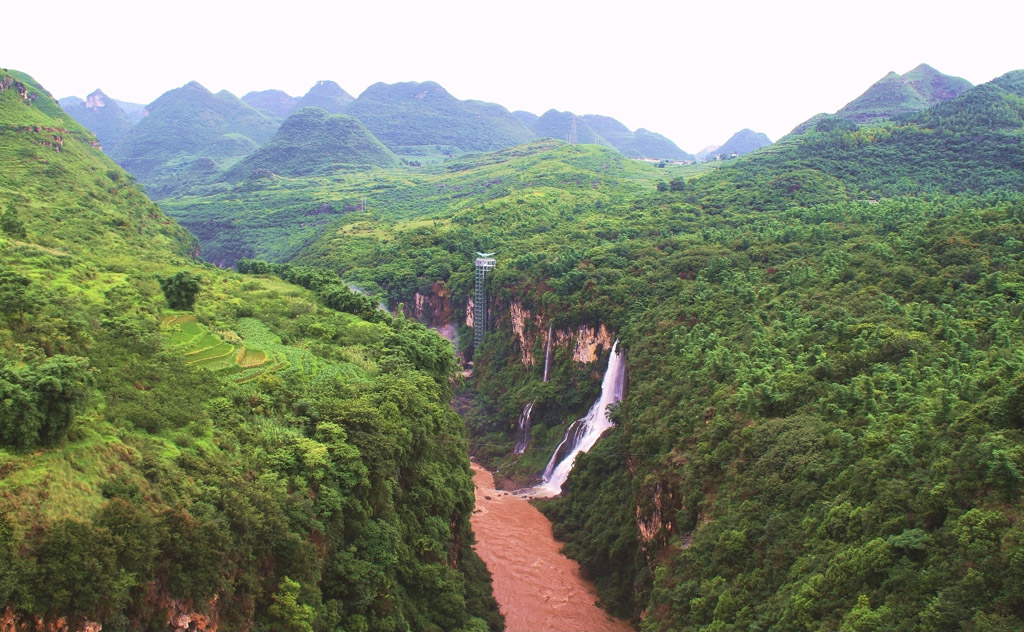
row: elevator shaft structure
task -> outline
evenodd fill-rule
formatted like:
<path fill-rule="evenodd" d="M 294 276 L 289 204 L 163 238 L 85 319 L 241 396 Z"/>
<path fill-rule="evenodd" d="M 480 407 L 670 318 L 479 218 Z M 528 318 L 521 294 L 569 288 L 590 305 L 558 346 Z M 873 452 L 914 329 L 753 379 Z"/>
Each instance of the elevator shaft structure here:
<path fill-rule="evenodd" d="M 485 285 L 486 274 L 495 267 L 494 253 L 483 253 L 477 252 L 475 273 L 474 316 L 474 348 L 478 347 L 481 343 L 487 328 L 487 299 Z"/>

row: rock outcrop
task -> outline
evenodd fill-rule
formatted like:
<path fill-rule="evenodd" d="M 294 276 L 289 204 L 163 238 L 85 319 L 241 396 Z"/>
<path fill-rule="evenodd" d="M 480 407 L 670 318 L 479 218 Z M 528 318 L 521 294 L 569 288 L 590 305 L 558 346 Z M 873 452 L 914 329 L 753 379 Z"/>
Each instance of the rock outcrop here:
<path fill-rule="evenodd" d="M 571 349 L 573 361 L 585 364 L 596 362 L 604 352 L 612 347 L 615 336 L 603 323 L 597 326 L 583 325 L 568 329 L 551 329 L 552 349 Z M 539 363 L 543 367 L 544 359 L 544 351 L 547 345 L 549 319 L 542 316 L 534 317 L 528 309 L 518 302 L 512 302 L 509 306 L 509 318 L 512 331 L 518 343 L 521 355 L 521 361 L 524 366 L 532 367 Z"/>
<path fill-rule="evenodd" d="M 405 306 L 405 315 L 430 327 L 439 328 L 454 324 L 454 307 L 451 300 L 451 292 L 443 281 L 436 281 L 431 287 L 431 291 L 427 294 L 415 293 L 413 304 Z M 472 313 L 467 311 L 467 315 Z"/>

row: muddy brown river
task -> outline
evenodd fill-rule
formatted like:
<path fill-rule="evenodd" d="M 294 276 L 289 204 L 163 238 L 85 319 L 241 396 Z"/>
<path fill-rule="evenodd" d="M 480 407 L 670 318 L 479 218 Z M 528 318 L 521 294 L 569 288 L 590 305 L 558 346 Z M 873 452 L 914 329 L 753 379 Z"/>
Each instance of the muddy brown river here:
<path fill-rule="evenodd" d="M 477 542 L 475 548 L 493 576 L 494 594 L 506 619 L 506 632 L 632 632 L 627 622 L 612 617 L 596 605 L 596 596 L 592 585 L 581 577 L 578 564 L 560 553 L 561 545 L 554 539 L 549 521 L 524 498 L 494 488 L 493 475 L 477 464 L 472 464 L 476 489 L 476 510 L 471 519 Z"/>

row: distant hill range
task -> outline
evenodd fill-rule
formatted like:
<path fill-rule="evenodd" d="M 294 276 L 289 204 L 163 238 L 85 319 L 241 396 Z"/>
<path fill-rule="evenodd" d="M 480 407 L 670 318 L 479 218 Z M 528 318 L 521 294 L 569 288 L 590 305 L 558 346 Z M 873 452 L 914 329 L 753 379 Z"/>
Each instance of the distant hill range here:
<path fill-rule="evenodd" d="M 715 159 L 720 145 L 709 145 L 696 153 L 697 162 L 704 162 Z"/>
<path fill-rule="evenodd" d="M 564 141 L 603 145 L 608 147 L 612 147 L 611 143 L 604 138 L 581 117 L 571 112 L 565 112 L 551 109 L 536 118 L 530 126 L 530 130 L 539 138 L 551 138 Z"/>
<path fill-rule="evenodd" d="M 318 81 L 305 95 L 297 100 L 293 112 L 305 107 L 313 107 L 320 108 L 332 114 L 344 113 L 348 106 L 356 99 L 334 82 L 330 81 Z"/>
<path fill-rule="evenodd" d="M 743 129 L 733 135 L 723 145 L 712 145 L 705 148 L 696 154 L 696 159 L 700 162 L 704 162 L 722 159 L 728 159 L 742 156 L 762 147 L 768 146 L 773 143 L 765 134 L 747 129 Z"/>
<path fill-rule="evenodd" d="M 253 108 L 225 90 L 214 95 L 197 82 L 191 82 L 182 87 L 168 92 L 146 107 L 146 115 L 139 123 L 132 127 L 108 154 L 146 186 L 151 197 L 162 198 L 180 191 L 189 184 L 210 179 L 219 174 L 222 168 L 251 153 L 272 137 L 279 127 L 279 121 Z"/>
<path fill-rule="evenodd" d="M 267 90 L 249 92 L 242 97 L 242 101 L 254 108 L 262 112 L 271 116 L 283 119 L 287 117 L 296 107 L 298 99 L 289 95 L 284 91 L 276 89 L 271 89 Z"/>
<path fill-rule="evenodd" d="M 88 95 L 84 101 L 76 98 L 70 99 L 62 99 L 59 103 L 63 109 L 85 127 L 94 133 L 106 151 L 110 151 L 124 136 L 135 123 L 131 120 L 120 106 L 98 89 Z"/>
<path fill-rule="evenodd" d="M 721 155 L 725 158 L 744 155 L 753 151 L 772 144 L 772 142 L 765 134 L 747 129 L 743 129 L 736 133 L 717 149 L 715 153 Z"/>
<path fill-rule="evenodd" d="M 298 98 L 290 96 L 284 91 L 273 89 L 246 93 L 241 100 L 261 112 L 283 120 L 303 107 L 314 107 L 322 109 L 332 114 L 342 113 L 354 98 L 336 83 L 332 81 L 319 81 L 303 96 Z"/>
<path fill-rule="evenodd" d="M 286 119 L 272 139 L 232 167 L 224 177 L 230 181 L 238 181 L 263 172 L 289 176 L 309 175 L 323 169 L 348 165 L 397 166 L 400 162 L 399 158 L 380 142 L 357 118 L 341 114 L 331 114 L 322 108 L 304 107 Z"/>
<path fill-rule="evenodd" d="M 943 74 L 926 64 L 922 64 L 901 76 L 892 71 L 882 78 L 861 95 L 836 112 L 836 116 L 848 119 L 860 124 L 892 119 L 899 116 L 922 110 L 955 97 L 972 87 L 971 82 L 961 78 Z"/>
<path fill-rule="evenodd" d="M 449 148 L 453 153 L 461 151 L 492 151 L 524 143 L 533 139 L 534 135 L 517 117 L 500 105 L 479 101 L 457 99 L 436 83 L 427 81 L 422 83 L 410 82 L 391 84 L 378 83 L 368 87 L 344 112 L 360 119 L 375 136 L 396 153 L 418 153 L 424 148 Z"/>
<path fill-rule="evenodd" d="M 631 158 L 650 158 L 674 160 L 695 160 L 695 156 L 682 150 L 673 142 L 664 136 L 641 128 L 633 132 L 620 122 L 612 117 L 591 114 L 579 116 L 571 112 L 563 112 L 552 109 L 539 116 L 523 111 L 518 111 L 513 114 L 540 138 L 553 138 L 570 142 L 591 143 L 610 147 Z"/>
<path fill-rule="evenodd" d="M 281 174 L 295 174 L 298 165 L 281 163 L 282 147 L 279 143 L 258 156 L 253 153 L 269 140 L 286 118 L 306 107 L 316 107 L 330 114 L 345 114 L 359 120 L 390 152 L 417 160 L 422 156 L 439 156 L 504 149 L 544 137 L 569 140 L 573 119 L 577 124 L 576 142 L 601 144 L 634 158 L 694 159 L 664 136 L 641 128 L 633 132 L 612 117 L 593 115 L 578 116 L 551 110 L 542 117 L 523 111 L 512 113 L 499 104 L 457 99 L 435 82 L 374 83 L 355 99 L 334 81 L 318 81 L 306 94 L 299 98 L 277 89 L 249 92 L 240 99 L 225 90 L 214 95 L 195 81 L 168 92 L 147 106 L 118 101 L 97 90 L 84 99 L 72 96 L 61 100 L 62 107 L 98 138 L 104 150 L 146 186 L 150 196 L 160 199 L 192 187 L 221 180 L 240 158 L 253 156 L 241 170 L 232 170 L 229 179 L 238 179 L 246 168 L 272 163 L 282 168 Z M 347 155 L 358 165 L 389 163 L 393 159 L 360 140 L 356 145 L 366 150 L 353 153 L 351 144 L 317 156 L 305 171 L 317 171 Z M 306 141 L 295 138 L 293 129 L 286 138 L 290 156 Z M 307 144 L 323 149 L 321 131 Z M 312 131 L 311 126 L 298 126 L 299 130 Z"/>

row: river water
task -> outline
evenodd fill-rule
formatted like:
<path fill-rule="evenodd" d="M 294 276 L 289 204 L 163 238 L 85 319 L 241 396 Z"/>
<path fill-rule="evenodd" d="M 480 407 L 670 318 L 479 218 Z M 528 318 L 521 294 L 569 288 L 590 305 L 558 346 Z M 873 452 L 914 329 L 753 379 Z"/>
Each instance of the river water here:
<path fill-rule="evenodd" d="M 476 491 L 476 510 L 471 519 L 477 542 L 475 549 L 492 573 L 494 594 L 506 619 L 506 632 L 632 632 L 628 622 L 613 618 L 595 604 L 596 596 L 592 585 L 582 578 L 577 563 L 560 554 L 561 545 L 553 538 L 550 522 L 524 498 L 502 490 L 495 490 L 492 473 L 473 463 L 474 480 Z"/>

